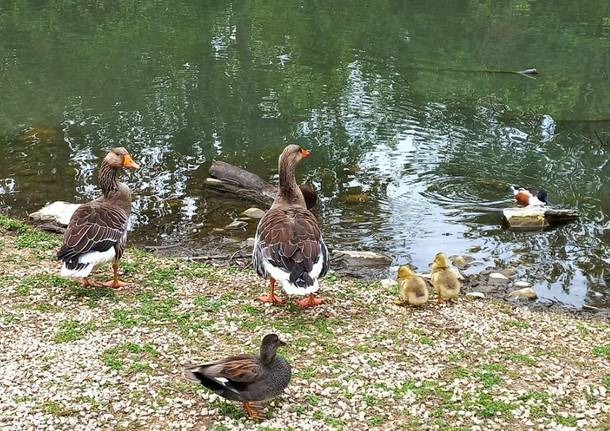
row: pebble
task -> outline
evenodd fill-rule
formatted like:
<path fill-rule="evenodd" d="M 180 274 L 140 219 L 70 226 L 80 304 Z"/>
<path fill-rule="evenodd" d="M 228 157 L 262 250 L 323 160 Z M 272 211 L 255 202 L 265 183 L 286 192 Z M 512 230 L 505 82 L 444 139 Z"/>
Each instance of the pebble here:
<path fill-rule="evenodd" d="M 499 272 L 495 272 L 488 275 L 491 282 L 503 284 L 504 283 L 508 283 L 509 281 L 508 277 L 507 277 L 503 274 Z"/>
<path fill-rule="evenodd" d="M 234 230 L 241 229 L 247 226 L 248 224 L 247 222 L 239 220 L 236 220 L 223 228 L 226 230 Z"/>
<path fill-rule="evenodd" d="M 509 293 L 509 296 L 513 298 L 519 298 L 536 299 L 537 295 L 534 289 L 530 287 L 526 288 L 525 288 L 513 291 Z"/>
<path fill-rule="evenodd" d="M 260 219 L 264 216 L 265 212 L 264 210 L 254 207 L 250 208 L 249 208 L 241 213 L 243 216 L 254 219 Z"/>
<path fill-rule="evenodd" d="M 531 283 L 530 283 L 526 281 L 518 281 L 514 283 L 514 286 L 517 288 L 521 288 L 519 289 L 531 287 Z"/>
<path fill-rule="evenodd" d="M 477 298 L 484 298 L 486 297 L 484 293 L 475 291 L 474 292 L 470 292 L 466 293 L 467 298 L 468 297 Z"/>
<path fill-rule="evenodd" d="M 387 278 L 385 279 L 383 279 L 380 281 L 381 285 L 384 289 L 387 289 L 393 286 L 397 285 L 397 281 L 393 279 Z"/>

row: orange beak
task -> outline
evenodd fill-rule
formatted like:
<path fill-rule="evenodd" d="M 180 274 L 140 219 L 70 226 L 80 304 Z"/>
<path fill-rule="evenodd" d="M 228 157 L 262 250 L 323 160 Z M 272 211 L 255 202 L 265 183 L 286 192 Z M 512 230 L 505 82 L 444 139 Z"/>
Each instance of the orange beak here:
<path fill-rule="evenodd" d="M 301 154 L 303 158 L 308 157 L 310 155 L 310 151 L 306 149 L 301 148 L 300 151 Z"/>
<path fill-rule="evenodd" d="M 134 169 L 138 169 L 139 167 L 139 165 L 133 161 L 133 160 L 129 154 L 125 154 L 123 158 L 123 165 L 121 165 L 125 168 Z"/>

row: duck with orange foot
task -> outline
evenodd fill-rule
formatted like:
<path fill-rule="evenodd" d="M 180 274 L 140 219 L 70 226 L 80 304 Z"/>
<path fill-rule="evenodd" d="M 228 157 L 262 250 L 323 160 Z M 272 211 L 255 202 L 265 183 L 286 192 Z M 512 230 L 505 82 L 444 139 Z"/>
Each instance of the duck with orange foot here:
<path fill-rule="evenodd" d="M 534 205 L 543 206 L 547 204 L 547 192 L 542 189 L 538 190 L 515 185 L 511 185 L 510 187 L 514 195 L 514 197 L 517 203 L 523 205 Z"/>
<path fill-rule="evenodd" d="M 259 355 L 241 354 L 201 365 L 187 367 L 186 377 L 201 384 L 221 396 L 229 400 L 242 402 L 244 409 L 249 417 L 259 420 L 265 418 L 260 402 L 272 399 L 280 395 L 288 385 L 291 378 L 291 366 L 287 361 L 276 353 L 279 346 L 286 345 L 276 334 L 267 334 L 262 341 Z"/>
<path fill-rule="evenodd" d="M 282 304 L 286 301 L 275 293 L 276 282 L 280 284 L 284 292 L 288 295 L 307 296 L 296 303 L 299 307 L 312 307 L 322 304 L 323 300 L 315 296 L 319 288 L 319 279 L 325 275 L 329 268 L 329 253 L 323 240 L 315 215 L 309 211 L 302 191 L 297 184 L 295 178 L 296 164 L 309 155 L 309 151 L 291 143 L 284 149 L 279 158 L 279 190 L 271 207 L 260 220 L 257 228 L 253 253 L 253 265 L 259 275 L 270 281 L 269 294 L 260 296 L 259 301 Z"/>

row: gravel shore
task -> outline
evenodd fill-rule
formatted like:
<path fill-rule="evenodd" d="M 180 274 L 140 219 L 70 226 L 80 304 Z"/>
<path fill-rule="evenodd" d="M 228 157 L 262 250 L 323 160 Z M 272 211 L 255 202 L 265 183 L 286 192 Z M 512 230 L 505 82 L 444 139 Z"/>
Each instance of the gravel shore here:
<path fill-rule="evenodd" d="M 130 286 L 118 291 L 101 288 L 82 288 L 78 283 L 59 277 L 54 254 L 60 239 L 0 215 L 0 430 L 231 430 L 240 429 L 279 430 L 357 429 L 470 430 L 610 430 L 610 324 L 586 316 L 538 312 L 491 300 L 462 298 L 453 304 L 431 304 L 418 310 L 393 305 L 394 288 L 329 276 L 322 283 L 323 306 L 307 310 L 289 306 L 262 305 L 254 300 L 267 286 L 248 268 L 219 268 L 175 258 L 160 258 L 136 249 L 128 249 L 121 267 Z M 293 380 L 283 396 L 266 405 L 268 419 L 260 423 L 246 418 L 239 404 L 228 402 L 183 378 L 183 366 L 242 352 L 257 352 L 261 337 L 274 331 L 289 344 L 279 352 L 293 364 Z M 95 273 L 99 281 L 111 278 L 109 266 Z"/>

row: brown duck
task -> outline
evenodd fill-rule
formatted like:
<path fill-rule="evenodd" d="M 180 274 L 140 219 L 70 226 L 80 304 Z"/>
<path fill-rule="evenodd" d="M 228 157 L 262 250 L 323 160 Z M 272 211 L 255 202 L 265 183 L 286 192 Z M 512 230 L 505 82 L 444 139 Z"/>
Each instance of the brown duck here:
<path fill-rule="evenodd" d="M 187 367 L 186 375 L 189 379 L 197 381 L 220 396 L 230 400 L 243 402 L 244 408 L 249 416 L 257 418 L 264 417 L 259 407 L 254 403 L 271 399 L 281 394 L 288 385 L 291 377 L 291 367 L 285 359 L 276 354 L 278 347 L 286 344 L 275 334 L 268 334 L 263 338 L 258 356 L 250 354 L 241 354 L 198 366 Z"/>
<path fill-rule="evenodd" d="M 318 279 L 326 274 L 329 268 L 329 255 L 315 217 L 308 209 L 302 192 L 295 180 L 295 167 L 301 160 L 309 155 L 309 151 L 291 143 L 285 148 L 279 158 L 279 189 L 273 204 L 260 221 L 256 233 L 253 254 L 253 265 L 260 276 L 270 280 L 269 294 L 258 297 L 262 302 L 285 303 L 284 299 L 276 296 L 274 291 L 276 281 L 280 282 L 284 291 L 289 295 L 307 295 L 307 298 L 298 301 L 297 305 L 304 307 L 314 306 L 323 303 L 321 299 L 315 297 L 314 293 L 319 289 Z"/>
<path fill-rule="evenodd" d="M 102 196 L 80 206 L 74 213 L 71 218 L 64 235 L 63 244 L 57 254 L 57 259 L 63 261 L 61 276 L 81 278 L 84 286 L 90 285 L 88 277 L 95 266 L 112 261 L 114 276 L 112 281 L 103 284 L 108 287 L 118 288 L 126 284 L 118 280 L 118 271 L 119 261 L 123 253 L 127 237 L 128 218 L 131 212 L 131 192 L 125 184 L 118 181 L 118 171 L 124 168 L 135 169 L 140 168 L 123 147 L 113 149 L 106 155 L 101 164 L 98 179 L 102 192 Z"/>

